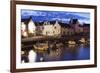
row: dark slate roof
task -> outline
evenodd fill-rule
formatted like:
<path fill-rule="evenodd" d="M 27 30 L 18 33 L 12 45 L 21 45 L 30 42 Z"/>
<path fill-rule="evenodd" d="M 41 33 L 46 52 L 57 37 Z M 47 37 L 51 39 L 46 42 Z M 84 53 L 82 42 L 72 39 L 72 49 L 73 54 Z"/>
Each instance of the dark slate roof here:
<path fill-rule="evenodd" d="M 55 21 L 50 21 L 49 20 L 50 24 L 55 24 L 57 22 Z"/>
<path fill-rule="evenodd" d="M 36 26 L 43 25 L 44 22 L 34 22 Z"/>
<path fill-rule="evenodd" d="M 67 23 L 63 23 L 59 22 L 59 25 L 60 23 L 61 27 L 70 28 L 72 27 L 68 24 Z"/>
<path fill-rule="evenodd" d="M 30 23 L 28 22 L 32 19 L 31 15 L 30 18 L 26 19 L 21 19 L 21 22 L 24 22 L 26 24 Z"/>
<path fill-rule="evenodd" d="M 57 22 L 62 26 L 60 27 L 71 28 L 71 26 L 67 23 L 63 23 L 60 21 Z M 30 23 L 28 22 L 33 18 L 31 17 L 27 19 L 21 19 L 21 22 L 24 22 L 26 24 Z M 35 21 L 36 22 L 33 21 L 37 27 L 38 26 L 45 24 L 43 23 L 46 22 L 46 21 L 39 22 Z M 48 22 L 53 25 L 56 23 L 56 19 L 55 21 L 47 21 Z"/>
<path fill-rule="evenodd" d="M 68 22 L 71 24 L 76 24 L 78 21 L 78 19 L 72 19 Z"/>
<path fill-rule="evenodd" d="M 79 24 L 79 27 L 83 27 L 83 25 Z"/>
<path fill-rule="evenodd" d="M 90 27 L 90 24 L 83 24 L 83 27 Z"/>

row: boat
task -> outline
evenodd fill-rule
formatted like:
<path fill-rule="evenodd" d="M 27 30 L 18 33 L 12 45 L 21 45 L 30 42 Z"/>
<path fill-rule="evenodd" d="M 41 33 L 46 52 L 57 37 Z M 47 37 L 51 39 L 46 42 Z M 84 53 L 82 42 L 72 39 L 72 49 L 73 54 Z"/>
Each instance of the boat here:
<path fill-rule="evenodd" d="M 77 44 L 76 43 L 75 41 L 68 41 L 68 44 L 73 45 Z"/>
<path fill-rule="evenodd" d="M 81 38 L 81 40 L 78 40 L 82 43 L 86 43 L 85 38 Z"/>
<path fill-rule="evenodd" d="M 42 51 L 47 50 L 48 46 L 48 44 L 44 43 L 39 43 L 41 44 L 33 45 L 33 46 L 35 50 Z"/>

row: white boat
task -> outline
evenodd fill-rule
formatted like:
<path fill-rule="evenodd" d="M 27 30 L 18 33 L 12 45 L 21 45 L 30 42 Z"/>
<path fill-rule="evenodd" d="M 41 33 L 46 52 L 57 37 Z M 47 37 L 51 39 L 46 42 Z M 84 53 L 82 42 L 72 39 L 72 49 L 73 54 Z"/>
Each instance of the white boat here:
<path fill-rule="evenodd" d="M 73 45 L 77 43 L 74 41 L 68 41 L 68 44 Z"/>

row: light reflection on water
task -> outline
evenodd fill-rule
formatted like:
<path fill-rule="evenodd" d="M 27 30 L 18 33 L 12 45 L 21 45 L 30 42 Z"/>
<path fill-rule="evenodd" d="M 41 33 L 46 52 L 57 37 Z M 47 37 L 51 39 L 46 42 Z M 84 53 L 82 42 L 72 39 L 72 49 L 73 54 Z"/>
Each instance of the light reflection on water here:
<path fill-rule="evenodd" d="M 88 45 L 81 44 L 79 45 L 71 45 L 61 46 L 60 48 L 54 49 L 49 48 L 45 51 L 40 51 L 34 52 L 33 57 L 32 55 L 30 59 L 29 56 L 30 58 L 29 54 L 30 55 L 29 53 L 27 56 L 24 56 L 25 61 L 27 62 L 31 62 L 31 64 L 33 60 L 33 62 L 43 62 L 58 61 L 67 61 L 71 60 L 69 61 L 74 60 L 85 60 L 90 59 L 90 46 Z M 32 58 L 32 61 L 30 61 L 31 60 Z M 31 51 L 33 51 L 32 49 Z"/>
<path fill-rule="evenodd" d="M 69 45 L 65 46 L 61 48 L 54 50 L 46 51 L 42 53 L 37 53 L 36 60 L 36 62 L 38 62 L 45 61 L 43 62 L 54 61 L 62 61 L 75 60 L 85 60 L 90 59 L 90 49 L 89 45 L 76 45 L 78 46 L 74 45 Z M 41 59 L 42 57 L 42 60 Z"/>

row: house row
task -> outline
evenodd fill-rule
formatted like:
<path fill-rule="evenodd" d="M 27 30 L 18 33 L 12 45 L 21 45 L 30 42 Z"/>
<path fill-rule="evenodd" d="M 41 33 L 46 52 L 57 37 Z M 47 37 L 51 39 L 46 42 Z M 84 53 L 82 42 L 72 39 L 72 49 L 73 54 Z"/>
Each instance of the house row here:
<path fill-rule="evenodd" d="M 63 23 L 56 21 L 52 21 L 38 22 L 33 22 L 32 18 L 28 19 L 30 20 L 24 20 L 21 22 L 21 26 L 22 36 L 26 37 L 29 36 L 61 36 L 72 35 L 82 33 L 89 33 L 90 29 L 90 25 L 89 24 L 85 24 L 81 25 L 78 20 L 79 19 L 72 19 L 68 22 L 70 23 Z"/>

